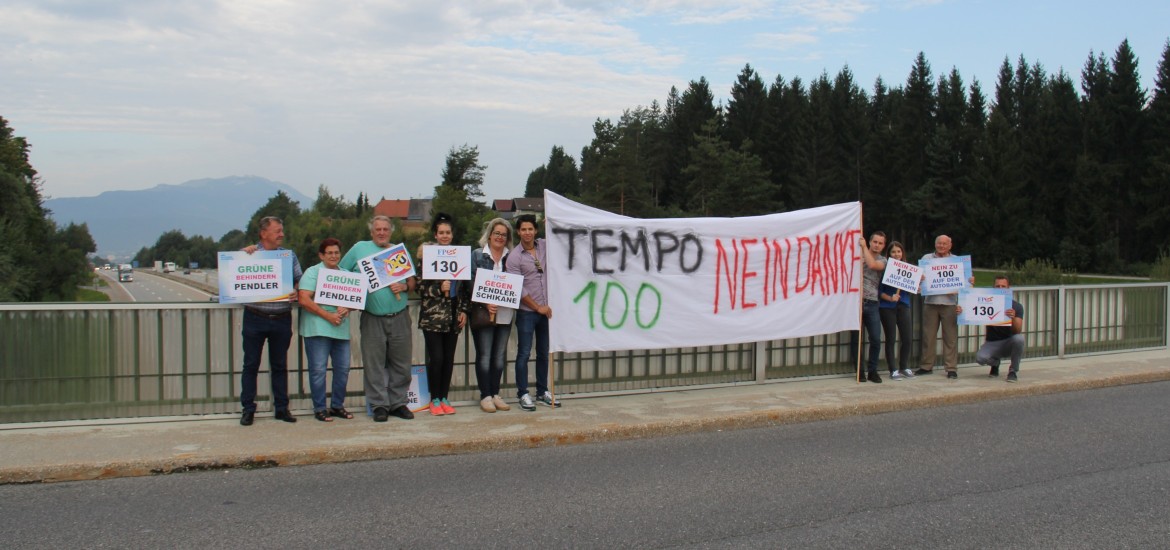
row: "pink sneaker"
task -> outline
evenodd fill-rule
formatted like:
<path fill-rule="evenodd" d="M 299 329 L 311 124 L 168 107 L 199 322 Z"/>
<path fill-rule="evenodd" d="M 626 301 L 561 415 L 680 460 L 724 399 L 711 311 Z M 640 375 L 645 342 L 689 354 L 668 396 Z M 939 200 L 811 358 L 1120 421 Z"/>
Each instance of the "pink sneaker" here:
<path fill-rule="evenodd" d="M 443 408 L 440 400 L 433 400 L 429 408 L 432 415 L 435 416 L 441 416 L 447 414 Z"/>
<path fill-rule="evenodd" d="M 441 406 L 444 414 L 455 414 L 455 410 L 449 403 L 446 398 L 441 400 Z"/>

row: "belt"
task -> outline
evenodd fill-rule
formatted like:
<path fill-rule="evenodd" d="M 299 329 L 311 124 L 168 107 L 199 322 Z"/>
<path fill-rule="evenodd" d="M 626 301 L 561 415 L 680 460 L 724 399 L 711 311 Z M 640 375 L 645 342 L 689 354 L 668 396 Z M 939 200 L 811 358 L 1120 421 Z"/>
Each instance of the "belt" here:
<path fill-rule="evenodd" d="M 376 317 L 385 318 L 392 318 L 406 312 L 408 310 L 405 308 L 396 312 L 382 315 L 383 314 L 376 314 L 367 312 L 363 312 L 364 315 L 371 315 Z"/>
<path fill-rule="evenodd" d="M 291 317 L 291 311 L 288 311 L 280 313 L 267 313 L 253 307 L 245 306 L 245 311 L 252 314 L 269 319 L 282 319 Z"/>
<path fill-rule="evenodd" d="M 878 301 L 879 300 L 871 299 L 864 299 L 863 301 L 866 303 L 877 303 Z"/>

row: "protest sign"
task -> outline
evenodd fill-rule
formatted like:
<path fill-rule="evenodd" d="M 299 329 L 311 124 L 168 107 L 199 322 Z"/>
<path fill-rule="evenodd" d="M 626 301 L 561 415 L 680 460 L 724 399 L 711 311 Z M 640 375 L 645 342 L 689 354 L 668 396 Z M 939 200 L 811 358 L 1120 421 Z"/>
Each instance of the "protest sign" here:
<path fill-rule="evenodd" d="M 251 254 L 241 251 L 222 251 L 217 254 L 218 264 L 219 303 L 238 304 L 287 300 L 294 291 L 292 267 L 292 250 L 260 250 Z"/>
<path fill-rule="evenodd" d="M 546 190 L 547 275 L 549 304 L 555 315 L 550 324 L 550 350 L 572 352 L 705 346 L 801 337 L 859 328 L 861 203 L 848 203 L 772 215 L 741 218 L 638 219 L 614 214 L 576 203 Z"/>
<path fill-rule="evenodd" d="M 407 393 L 407 408 L 413 412 L 418 412 L 427 409 L 431 403 L 427 373 L 425 365 L 416 365 L 411 367 L 411 381 Z"/>
<path fill-rule="evenodd" d="M 1012 300 L 1012 289 L 996 288 L 971 288 L 960 290 L 958 304 L 961 310 L 958 320 L 958 324 L 969 325 L 1006 325 L 1012 322 L 1006 315 L 1006 310 L 1011 308 Z"/>
<path fill-rule="evenodd" d="M 422 250 L 422 279 L 435 280 L 470 280 L 470 265 L 471 247 L 465 246 L 423 245 Z"/>
<path fill-rule="evenodd" d="M 511 308 L 519 308 L 523 282 L 523 275 L 495 271 L 488 269 L 478 269 L 476 275 L 471 300 L 474 302 L 478 302 Z"/>
<path fill-rule="evenodd" d="M 918 266 L 894 259 L 888 259 L 882 282 L 884 284 L 917 295 L 922 278 L 922 271 Z"/>
<path fill-rule="evenodd" d="M 367 293 L 365 279 L 358 274 L 340 270 L 327 269 L 322 266 L 318 271 L 316 289 L 312 300 L 318 304 L 329 305 L 351 309 L 364 309 Z"/>
<path fill-rule="evenodd" d="M 415 275 L 415 268 L 410 256 L 406 249 L 404 244 L 396 244 L 358 261 L 358 270 L 365 278 L 368 292 L 372 293 L 382 288 Z"/>
<path fill-rule="evenodd" d="M 924 258 L 919 261 L 919 266 L 922 270 L 924 277 L 921 287 L 921 295 L 926 296 L 948 294 L 953 294 L 964 288 L 968 288 L 970 279 L 972 275 L 970 256 L 949 256 L 940 258 Z"/>

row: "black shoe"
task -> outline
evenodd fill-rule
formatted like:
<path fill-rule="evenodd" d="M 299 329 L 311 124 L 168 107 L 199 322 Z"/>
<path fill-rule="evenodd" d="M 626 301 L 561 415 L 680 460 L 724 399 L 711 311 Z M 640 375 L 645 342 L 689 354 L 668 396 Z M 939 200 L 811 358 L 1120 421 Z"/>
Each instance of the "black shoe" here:
<path fill-rule="evenodd" d="M 388 421 L 389 411 L 387 407 L 375 407 L 373 413 L 374 411 L 374 422 L 384 422 Z"/>
<path fill-rule="evenodd" d="M 407 406 L 404 405 L 397 408 L 389 413 L 394 416 L 406 420 L 414 419 L 414 415 Z"/>
<path fill-rule="evenodd" d="M 867 381 L 875 383 L 882 383 L 881 377 L 875 372 L 868 374 Z"/>
<path fill-rule="evenodd" d="M 287 409 L 282 411 L 277 411 L 275 414 L 275 419 L 290 423 L 294 423 L 298 420 Z"/>
<path fill-rule="evenodd" d="M 346 419 L 352 419 L 354 418 L 353 414 L 349 412 L 343 407 L 341 408 L 331 408 L 327 411 L 331 417 L 336 417 Z"/>
<path fill-rule="evenodd" d="M 240 424 L 243 426 L 251 426 L 254 421 L 254 412 L 250 411 L 244 411 L 240 419 Z"/>
<path fill-rule="evenodd" d="M 913 373 L 917 376 L 924 375 L 928 375 L 933 373 L 933 371 L 922 368 L 919 368 Z"/>
<path fill-rule="evenodd" d="M 1017 382 L 1017 374 L 1014 372 L 1009 372 L 1005 381 L 1013 383 Z"/>
<path fill-rule="evenodd" d="M 994 365 L 996 366 L 991 366 L 990 369 L 988 376 L 991 378 L 997 378 L 999 375 L 999 369 L 998 365 Z"/>
<path fill-rule="evenodd" d="M 948 371 L 947 374 L 947 379 L 956 379 L 958 378 L 957 373 L 956 371 Z"/>

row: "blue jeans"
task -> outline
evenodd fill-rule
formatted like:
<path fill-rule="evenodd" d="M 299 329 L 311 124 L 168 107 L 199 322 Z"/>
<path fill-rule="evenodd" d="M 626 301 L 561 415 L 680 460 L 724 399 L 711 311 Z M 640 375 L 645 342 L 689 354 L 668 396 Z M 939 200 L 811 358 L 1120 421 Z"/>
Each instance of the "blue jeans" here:
<path fill-rule="evenodd" d="M 882 328 L 878 302 L 866 300 L 863 304 L 862 319 L 866 334 L 868 345 L 868 349 L 866 357 L 867 373 L 876 375 L 881 347 L 881 332 Z"/>
<path fill-rule="evenodd" d="M 291 315 L 274 319 L 245 310 L 242 325 L 242 333 L 244 360 L 241 378 L 241 388 L 240 399 L 243 412 L 256 412 L 257 383 L 263 346 L 267 340 L 272 400 L 275 411 L 287 411 L 289 406 L 287 371 L 287 353 L 292 338 Z"/>
<path fill-rule="evenodd" d="M 515 375 L 517 387 L 517 397 L 528 394 L 528 362 L 531 352 L 534 335 L 536 347 L 536 376 L 537 396 L 541 395 L 548 390 L 548 376 L 549 322 L 547 317 L 534 311 L 518 310 L 516 322 L 517 329 L 518 347 L 515 365 Z"/>
<path fill-rule="evenodd" d="M 344 405 L 350 367 L 350 341 L 323 336 L 304 337 L 304 345 L 308 366 L 310 387 L 314 412 L 326 410 L 326 379 L 327 361 L 332 357 L 333 376 L 331 408 L 342 409 Z"/>
<path fill-rule="evenodd" d="M 501 379 L 506 363 L 506 355 L 507 345 L 512 325 L 508 324 L 496 324 L 490 327 L 482 329 L 476 329 L 472 331 L 476 354 L 475 364 L 477 381 L 480 393 L 480 399 L 492 396 L 499 395 Z"/>

